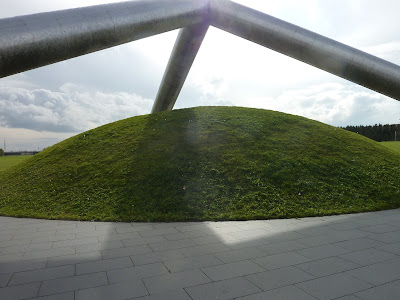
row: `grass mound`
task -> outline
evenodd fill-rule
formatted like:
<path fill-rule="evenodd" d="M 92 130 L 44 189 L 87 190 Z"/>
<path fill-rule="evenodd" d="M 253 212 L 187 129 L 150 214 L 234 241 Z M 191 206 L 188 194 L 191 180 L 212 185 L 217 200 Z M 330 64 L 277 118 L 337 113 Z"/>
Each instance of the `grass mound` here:
<path fill-rule="evenodd" d="M 0 173 L 0 215 L 90 220 L 145 221 L 251 219 L 298 217 L 367 211 L 400 207 L 400 154 L 384 147 L 378 143 L 350 132 L 300 117 L 271 111 L 243 108 L 219 107 L 200 107 L 135 117 L 105 125 L 78 135 L 53 146 L 18 165 Z"/>

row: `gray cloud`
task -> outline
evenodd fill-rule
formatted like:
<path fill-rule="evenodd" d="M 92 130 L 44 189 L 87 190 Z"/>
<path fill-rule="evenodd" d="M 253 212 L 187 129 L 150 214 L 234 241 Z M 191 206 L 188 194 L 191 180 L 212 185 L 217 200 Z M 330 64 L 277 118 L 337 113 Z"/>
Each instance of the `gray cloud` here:
<path fill-rule="evenodd" d="M 32 83 L 38 87 L 51 90 L 55 90 L 66 83 L 72 83 L 77 84 L 108 93 L 119 92 L 135 93 L 148 98 L 155 97 L 160 82 L 163 74 L 163 69 L 157 66 L 147 57 L 146 57 L 139 51 L 131 43 L 93 53 L 25 72 L 23 81 Z"/>

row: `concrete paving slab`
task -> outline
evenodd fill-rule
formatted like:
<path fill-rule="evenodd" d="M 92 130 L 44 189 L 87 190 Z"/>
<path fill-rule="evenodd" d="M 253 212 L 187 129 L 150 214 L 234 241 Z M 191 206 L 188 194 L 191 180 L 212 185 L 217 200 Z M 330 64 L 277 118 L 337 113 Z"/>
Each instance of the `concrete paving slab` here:
<path fill-rule="evenodd" d="M 324 217 L 280 220 L 217 222 L 137 223 L 89 222 L 29 219 L 0 217 L 0 299 L 72 299 L 89 298 L 172 299 L 211 299 L 218 298 L 265 299 L 395 299 L 400 292 L 400 209 L 387 211 Z"/>
<path fill-rule="evenodd" d="M 110 283 L 116 283 L 130 281 L 134 281 L 146 278 L 154 277 L 168 274 L 170 273 L 163 263 L 152 263 L 154 264 L 149 264 L 138 266 L 131 267 L 127 268 L 121 268 L 107 271 L 107 276 Z"/>
<path fill-rule="evenodd" d="M 257 248 L 253 247 L 247 247 L 249 248 L 245 248 L 216 253 L 213 255 L 216 257 L 221 261 L 225 263 L 229 263 L 243 260 L 255 258 L 265 256 L 267 255 L 267 253 Z"/>
<path fill-rule="evenodd" d="M 198 245 L 203 245 L 217 243 L 224 243 L 233 241 L 236 240 L 238 240 L 231 235 L 229 234 L 224 234 L 222 235 L 209 235 L 201 237 L 193 238 L 191 239 Z"/>
<path fill-rule="evenodd" d="M 360 298 L 353 295 L 348 295 L 343 297 L 337 298 L 335 299 L 337 300 L 360 300 Z"/>
<path fill-rule="evenodd" d="M 108 250 L 104 250 L 100 252 L 102 252 L 103 259 L 107 259 L 121 257 L 133 255 L 137 254 L 146 253 L 152 252 L 151 248 L 147 245 L 139 245 L 141 246 L 136 246 L 120 248 Z"/>
<path fill-rule="evenodd" d="M 187 257 L 201 256 L 203 255 L 216 253 L 231 250 L 229 247 L 224 244 L 220 243 L 216 243 L 214 244 L 210 244 L 198 246 L 183 248 L 179 250 Z"/>
<path fill-rule="evenodd" d="M 100 273 L 96 273 L 67 277 L 58 279 L 48 280 L 43 281 L 40 287 L 39 295 L 41 296 L 54 294 L 83 289 L 100 286 L 108 285 L 108 281 L 105 271 Z"/>
<path fill-rule="evenodd" d="M 168 269 L 171 273 L 182 272 L 182 271 L 195 269 L 208 267 L 222 264 L 224 263 L 215 256 L 215 255 L 210 254 L 208 255 L 201 256 L 197 256 L 190 258 L 179 259 L 166 261 L 165 260 L 164 264 Z"/>
<path fill-rule="evenodd" d="M 378 233 L 372 234 L 369 235 L 368 238 L 372 239 L 386 243 L 391 243 L 400 242 L 400 230 L 396 230 L 398 231 L 394 231 L 381 234 Z"/>
<path fill-rule="evenodd" d="M 149 295 L 144 285 L 141 281 L 135 281 L 133 282 L 112 284 L 88 289 L 79 290 L 75 292 L 75 300 L 107 300 L 111 299 L 120 300 L 128 299 L 146 295 Z"/>
<path fill-rule="evenodd" d="M 382 251 L 378 249 L 372 248 L 370 249 L 369 249 L 358 251 L 353 252 L 340 255 L 340 257 L 352 262 L 353 262 L 362 266 L 365 266 L 374 264 L 388 260 L 396 258 L 396 255 L 383 251 Z"/>
<path fill-rule="evenodd" d="M 69 255 L 61 256 L 49 258 L 47 258 L 46 268 L 56 267 L 57 266 L 70 265 L 74 265 L 78 263 L 84 263 L 92 261 L 101 260 L 102 258 L 101 252 L 88 252 L 86 253 L 73 254 Z"/>
<path fill-rule="evenodd" d="M 16 286 L 5 287 L 0 289 L 0 299 L 5 300 L 9 300 L 24 299 L 33 298 L 37 296 L 40 286 L 40 282 L 36 282 L 36 283 L 25 284 Z"/>
<path fill-rule="evenodd" d="M 85 245 L 89 244 L 98 243 L 98 241 L 97 237 L 90 237 L 85 238 L 79 238 L 72 240 L 68 240 L 53 242 L 52 244 L 52 248 L 58 248 L 72 246 Z"/>
<path fill-rule="evenodd" d="M 115 233 L 111 234 L 107 231 L 101 231 L 102 235 L 100 236 L 98 236 L 98 241 L 101 242 L 108 242 L 118 240 L 123 240 L 139 238 L 140 237 L 139 233 L 135 232 L 123 233 Z"/>
<path fill-rule="evenodd" d="M 25 245 L 17 245 L 3 248 L 2 250 L 2 254 L 6 254 L 21 253 L 33 251 L 42 250 L 46 250 L 51 248 L 52 246 L 52 242 L 47 242 L 45 243 L 37 243 Z"/>
<path fill-rule="evenodd" d="M 5 274 L 0 274 L 0 288 L 5 287 L 9 284 L 8 283 L 10 280 L 13 274 L 11 273 L 3 273 Z"/>
<path fill-rule="evenodd" d="M 271 299 L 298 300 L 315 300 L 316 298 L 308 294 L 302 290 L 296 287 L 291 285 L 292 286 L 288 286 L 267 291 L 243 297 L 238 298 L 235 300 L 259 300 Z"/>
<path fill-rule="evenodd" d="M 300 264 L 297 264 L 296 267 L 306 272 L 311 274 L 316 277 L 321 277 L 338 273 L 353 269 L 360 267 L 360 265 L 344 259 L 337 257 L 330 257 L 325 259 L 317 260 Z"/>
<path fill-rule="evenodd" d="M 181 251 L 177 250 L 168 250 L 170 251 L 153 252 L 131 256 L 131 258 L 135 265 L 136 266 L 154 263 L 159 262 L 163 262 L 169 260 L 185 258 L 185 257 Z"/>
<path fill-rule="evenodd" d="M 1 250 L 0 248 L 0 254 L 1 254 L 3 249 L 7 247 L 17 246 L 28 245 L 31 243 L 32 239 L 22 239 L 18 240 L 14 240 L 2 241 L 0 243 Z"/>
<path fill-rule="evenodd" d="M 122 258 L 117 258 L 100 260 L 92 262 L 88 262 L 76 264 L 76 273 L 77 275 L 93 273 L 104 271 L 108 271 L 108 270 L 124 268 L 133 266 L 133 264 L 130 258 L 131 257 L 120 257 Z"/>
<path fill-rule="evenodd" d="M 168 234 L 164 235 L 166 239 L 172 241 L 186 239 L 191 239 L 199 237 L 203 237 L 208 235 L 210 234 L 206 232 L 201 230 L 197 230 L 195 231 L 191 231 L 175 233 Z"/>
<path fill-rule="evenodd" d="M 28 299 L 31 300 L 75 300 L 74 292 L 64 292 L 66 293 L 52 294 L 54 295 L 44 296 Z"/>
<path fill-rule="evenodd" d="M 252 261 L 250 260 L 245 260 L 243 261 L 228 263 L 224 264 L 205 268 L 202 268 L 202 271 L 210 278 L 214 281 L 222 280 L 246 275 L 251 274 L 257 273 L 265 271 L 265 269 L 261 267 Z"/>
<path fill-rule="evenodd" d="M 297 268 L 290 266 L 292 267 L 287 267 L 270 271 L 263 272 L 246 276 L 246 278 L 264 291 L 277 288 L 282 287 L 309 280 L 313 279 L 315 277 Z"/>
<path fill-rule="evenodd" d="M 52 257 L 63 256 L 73 254 L 75 254 L 75 247 L 71 246 L 69 247 L 57 248 L 53 249 L 41 250 L 26 252 L 24 254 L 22 258 L 24 260 L 30 260 L 44 258 L 48 258 Z"/>
<path fill-rule="evenodd" d="M 2 263 L 7 262 L 11 262 L 18 261 L 22 258 L 24 254 L 22 253 L 12 253 L 14 254 L 10 254 L 0 255 L 0 262 Z"/>
<path fill-rule="evenodd" d="M 59 234 L 55 235 L 43 236 L 30 239 L 32 244 L 36 243 L 53 242 L 68 240 L 74 240 L 77 236 L 77 234 L 73 233 L 69 233 L 71 234 Z"/>
<path fill-rule="evenodd" d="M 179 290 L 165 291 L 161 293 L 154 293 L 148 296 L 143 297 L 135 298 L 135 300 L 192 300 L 192 298 L 188 295 L 184 289 L 177 289 Z"/>
<path fill-rule="evenodd" d="M 75 296 L 74 292 L 67 292 L 65 293 L 57 294 L 46 296 L 39 297 L 28 299 L 31 300 L 75 300 Z"/>
<path fill-rule="evenodd" d="M 303 249 L 308 247 L 302 243 L 301 244 L 301 240 L 298 241 L 290 241 L 278 242 L 265 245 L 261 246 L 257 246 L 257 249 L 258 248 L 270 255 L 283 253 L 287 252 L 291 252 L 293 251 Z"/>
<path fill-rule="evenodd" d="M 372 239 L 364 238 L 360 238 L 358 239 L 354 239 L 338 242 L 333 245 L 335 245 L 349 250 L 356 251 L 367 249 L 381 246 L 386 244 Z"/>
<path fill-rule="evenodd" d="M 348 271 L 347 274 L 364 281 L 370 283 L 374 285 L 379 285 L 383 284 L 400 279 L 400 257 L 397 258 L 378 263 L 372 265 L 359 268 Z"/>
<path fill-rule="evenodd" d="M 231 299 L 256 293 L 261 292 L 261 290 L 249 281 L 242 277 L 237 277 L 239 278 L 234 278 L 202 285 L 186 288 L 186 292 L 190 295 L 193 300 L 214 299 Z"/>
<path fill-rule="evenodd" d="M 382 224 L 378 225 L 375 225 L 366 227 L 362 227 L 361 230 L 362 230 L 374 233 L 386 233 L 398 230 L 398 228 L 399 227 L 388 224 Z"/>
<path fill-rule="evenodd" d="M 49 268 L 30 271 L 20 272 L 14 274 L 11 280 L 8 285 L 10 286 L 24 284 L 26 283 L 39 282 L 46 280 L 55 279 L 59 278 L 66 277 L 74 276 L 75 270 L 75 266 L 63 266 L 61 267 Z"/>
<path fill-rule="evenodd" d="M 286 267 L 299 264 L 310 261 L 310 259 L 295 252 L 286 252 L 288 253 L 283 253 L 262 257 L 252 259 L 252 262 L 253 261 L 259 265 L 267 270 L 272 270 L 284 267 Z"/>
<path fill-rule="evenodd" d="M 400 242 L 398 242 L 396 243 L 383 245 L 383 246 L 378 247 L 379 250 L 381 250 L 398 255 L 400 255 Z"/>
<path fill-rule="evenodd" d="M 136 237 L 134 238 L 121 240 L 122 244 L 126 247 L 143 245 L 150 244 L 158 243 L 162 242 L 166 242 L 167 240 L 164 236 L 160 235 L 162 236 L 157 236 L 143 237 L 145 238 L 140 237 Z"/>
<path fill-rule="evenodd" d="M 162 251 L 185 248 L 190 247 L 197 246 L 197 245 L 193 240 L 189 239 L 180 239 L 178 240 L 170 241 L 155 243 L 153 243 L 149 245 L 151 249 L 155 252 Z"/>
<path fill-rule="evenodd" d="M 297 250 L 297 253 L 314 260 L 316 260 L 329 257 L 336 256 L 349 252 L 351 251 L 349 250 L 332 244 L 328 244 L 330 245 L 327 245 L 312 247 L 300 250 Z"/>
<path fill-rule="evenodd" d="M 143 231 L 139 231 L 140 236 L 144 237 L 148 237 L 153 236 L 162 235 L 174 233 L 178 233 L 179 232 L 176 228 L 172 227 L 171 228 L 159 229 L 147 230 Z"/>
<path fill-rule="evenodd" d="M 122 241 L 116 240 L 118 241 L 113 241 L 101 243 L 88 244 L 80 245 L 76 246 L 76 252 L 77 254 L 82 253 L 92 252 L 96 252 L 104 250 L 114 249 L 119 248 L 123 248 L 124 246 L 123 242 Z"/>
<path fill-rule="evenodd" d="M 204 273 L 199 270 L 191 270 L 177 273 L 164 275 L 145 279 L 143 281 L 149 293 L 159 293 L 165 291 L 178 289 L 187 287 L 200 285 L 202 284 L 212 282 Z"/>
<path fill-rule="evenodd" d="M 141 223 L 140 225 L 138 224 L 134 225 L 130 224 L 133 226 L 125 227 L 115 228 L 115 229 L 117 233 L 126 233 L 133 232 L 150 230 L 154 229 L 152 225 L 151 224 L 149 225 L 145 223 Z"/>
<path fill-rule="evenodd" d="M 296 284 L 296 286 L 318 299 L 324 300 L 327 299 L 333 299 L 344 296 L 352 294 L 372 287 L 371 285 L 363 281 L 350 276 L 343 273 L 342 273 L 314 279 L 309 281 Z"/>
<path fill-rule="evenodd" d="M 44 259 L 21 261 L 15 260 L 17 261 L 11 261 L 5 262 L 0 259 L 0 274 L 9 273 L 20 272 L 38 269 L 44 268 L 46 265 L 46 260 Z"/>
<path fill-rule="evenodd" d="M 366 300 L 372 300 L 379 299 L 383 300 L 388 299 L 386 300 L 393 299 L 398 299 L 400 294 L 400 280 L 399 280 L 392 282 L 376 287 L 360 292 L 359 292 L 354 295 L 361 299 Z"/>
<path fill-rule="evenodd" d="M 255 237 L 241 238 L 242 239 L 235 238 L 232 240 L 222 240 L 221 242 L 226 245 L 231 249 L 233 250 L 237 250 L 245 248 L 255 247 L 259 246 L 263 246 L 267 244 L 271 244 L 275 243 L 271 240 L 272 235 L 267 237 L 261 237 L 253 238 Z"/>
<path fill-rule="evenodd" d="M 335 222 L 331 222 L 331 223 L 326 226 L 328 226 L 336 230 L 345 230 L 356 229 L 362 227 L 362 226 L 360 223 L 356 222 L 347 222 L 337 221 Z"/>

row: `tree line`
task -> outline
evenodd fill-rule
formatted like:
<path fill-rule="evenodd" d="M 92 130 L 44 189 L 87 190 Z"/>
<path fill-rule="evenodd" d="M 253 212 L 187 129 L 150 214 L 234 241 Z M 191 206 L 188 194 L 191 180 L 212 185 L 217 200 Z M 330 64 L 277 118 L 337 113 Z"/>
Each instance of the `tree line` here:
<path fill-rule="evenodd" d="M 372 126 L 371 125 L 367 126 L 352 126 L 340 127 L 346 130 L 360 134 L 371 139 L 379 142 L 384 141 L 395 141 L 395 138 L 398 142 L 400 139 L 400 124 L 393 124 L 389 125 L 389 124 L 384 125 L 380 124 L 376 124 Z"/>

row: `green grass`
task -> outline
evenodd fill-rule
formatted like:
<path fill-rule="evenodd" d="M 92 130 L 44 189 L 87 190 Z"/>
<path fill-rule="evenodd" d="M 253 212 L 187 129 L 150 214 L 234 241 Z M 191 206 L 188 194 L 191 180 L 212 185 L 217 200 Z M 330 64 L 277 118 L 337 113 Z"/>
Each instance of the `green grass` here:
<path fill-rule="evenodd" d="M 400 153 L 400 141 L 395 141 L 397 142 L 391 141 L 393 142 L 381 142 L 382 145 L 399 153 Z"/>
<path fill-rule="evenodd" d="M 400 155 L 371 140 L 356 134 L 297 116 L 257 109 L 222 107 L 199 107 L 136 117 L 112 123 L 78 135 L 46 149 L 25 162 L 0 173 L 0 215 L 91 220 L 136 221 L 219 220 L 281 218 L 326 215 L 396 208 L 400 206 Z"/>
<path fill-rule="evenodd" d="M 5 170 L 9 168 L 22 162 L 31 157 L 32 156 L 22 155 L 17 155 L 15 156 L 0 156 L 0 172 Z"/>

